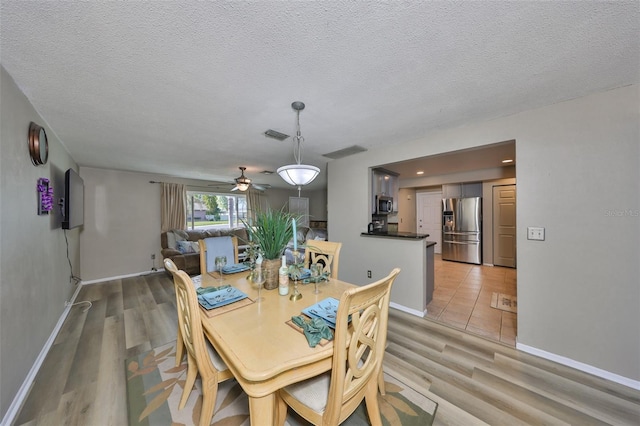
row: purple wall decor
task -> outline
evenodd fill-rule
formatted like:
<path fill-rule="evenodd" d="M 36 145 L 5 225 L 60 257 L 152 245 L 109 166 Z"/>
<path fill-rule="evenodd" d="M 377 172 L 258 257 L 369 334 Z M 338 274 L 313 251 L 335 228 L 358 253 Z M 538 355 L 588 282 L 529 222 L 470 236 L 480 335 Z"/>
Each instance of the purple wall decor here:
<path fill-rule="evenodd" d="M 53 188 L 49 186 L 50 181 L 46 178 L 39 178 L 37 183 L 38 201 L 38 215 L 47 215 L 53 207 Z"/>

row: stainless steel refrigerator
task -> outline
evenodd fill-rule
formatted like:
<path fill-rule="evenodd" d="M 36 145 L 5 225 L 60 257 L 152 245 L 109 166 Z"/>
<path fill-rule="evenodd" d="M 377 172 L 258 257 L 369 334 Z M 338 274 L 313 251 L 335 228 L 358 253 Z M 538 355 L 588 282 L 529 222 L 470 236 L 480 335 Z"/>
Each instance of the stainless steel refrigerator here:
<path fill-rule="evenodd" d="M 443 199 L 443 222 L 442 245 L 442 259 L 469 263 L 482 264 L 482 197 L 471 197 L 469 198 L 453 198 Z"/>

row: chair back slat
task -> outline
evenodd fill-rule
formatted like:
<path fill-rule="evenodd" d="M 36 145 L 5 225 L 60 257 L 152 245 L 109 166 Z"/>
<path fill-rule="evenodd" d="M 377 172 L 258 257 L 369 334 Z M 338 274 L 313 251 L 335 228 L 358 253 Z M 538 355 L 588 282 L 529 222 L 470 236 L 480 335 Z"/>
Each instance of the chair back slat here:
<path fill-rule="evenodd" d="M 212 364 L 207 348 L 202 327 L 197 296 L 194 285 L 188 274 L 181 270 L 179 270 L 169 258 L 164 260 L 165 268 L 173 274 L 176 296 L 176 300 L 178 316 L 178 325 L 180 329 L 184 344 L 188 354 L 195 359 L 198 369 L 202 373 L 205 369 L 207 374 L 216 375 L 217 371 Z"/>
<path fill-rule="evenodd" d="M 328 401 L 323 420 L 327 424 L 338 424 L 351 414 L 360 403 L 370 382 L 375 381 L 380 370 L 386 344 L 390 295 L 391 287 L 401 269 L 395 268 L 388 276 L 372 284 L 347 290 L 341 297 L 337 312 L 334 345 L 334 352 Z"/>
<path fill-rule="evenodd" d="M 305 250 L 305 267 L 309 268 L 314 263 L 319 263 L 323 265 L 324 272 L 329 273 L 331 278 L 338 279 L 339 257 L 342 243 L 317 240 L 314 240 L 309 242 Z"/>

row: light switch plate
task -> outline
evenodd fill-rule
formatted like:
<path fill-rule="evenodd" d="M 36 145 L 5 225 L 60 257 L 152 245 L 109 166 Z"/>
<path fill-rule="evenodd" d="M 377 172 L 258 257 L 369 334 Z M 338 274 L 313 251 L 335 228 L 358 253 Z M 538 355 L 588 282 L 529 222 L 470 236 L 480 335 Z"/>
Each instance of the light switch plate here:
<path fill-rule="evenodd" d="M 530 240 L 535 240 L 544 241 L 545 239 L 545 228 L 543 227 L 528 227 L 527 230 L 528 231 L 527 235 L 527 239 Z"/>

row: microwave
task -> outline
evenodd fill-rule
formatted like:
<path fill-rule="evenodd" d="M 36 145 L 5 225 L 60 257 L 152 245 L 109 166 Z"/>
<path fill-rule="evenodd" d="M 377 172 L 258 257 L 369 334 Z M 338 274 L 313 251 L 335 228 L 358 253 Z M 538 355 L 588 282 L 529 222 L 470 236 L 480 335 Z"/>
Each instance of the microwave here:
<path fill-rule="evenodd" d="M 393 212 L 393 197 L 381 195 L 376 195 L 376 215 L 385 215 L 389 214 Z"/>

